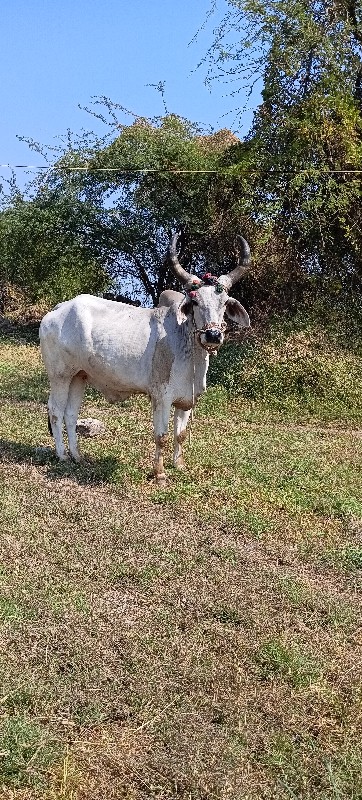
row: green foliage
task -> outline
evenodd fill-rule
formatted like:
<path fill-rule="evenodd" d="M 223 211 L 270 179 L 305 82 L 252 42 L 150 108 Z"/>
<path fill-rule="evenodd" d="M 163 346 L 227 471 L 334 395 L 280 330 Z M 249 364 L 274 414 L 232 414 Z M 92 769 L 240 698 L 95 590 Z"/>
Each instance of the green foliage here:
<path fill-rule="evenodd" d="M 230 153 L 239 141 L 227 130 L 208 135 L 197 126 L 173 114 L 153 120 L 138 119 L 129 125 L 115 121 L 113 105 L 105 98 L 102 103 L 110 115 L 110 121 L 102 117 L 109 130 L 107 139 L 96 140 L 87 134 L 75 139 L 69 138 L 65 151 L 47 154 L 53 168 L 44 176 L 40 176 L 31 187 L 31 196 L 23 197 L 15 188 L 0 212 L 0 261 L 1 265 L 0 280 L 14 283 L 31 291 L 35 297 L 46 296 L 59 300 L 81 291 L 100 291 L 110 284 L 127 299 L 139 296 L 143 302 L 156 304 L 162 290 L 178 285 L 163 262 L 171 231 L 182 224 L 187 231 L 187 244 L 184 263 L 187 268 L 204 270 L 207 261 L 208 269 L 226 271 L 235 264 L 234 244 L 236 231 L 247 228 L 246 208 L 238 201 L 238 224 L 236 228 L 234 207 L 235 177 L 228 178 L 227 165 Z M 42 152 L 39 145 L 30 143 L 33 148 Z M 242 179 L 238 181 L 238 188 L 246 182 Z"/>
<path fill-rule="evenodd" d="M 295 318 L 287 323 L 276 323 L 264 337 L 247 340 L 242 344 L 228 343 L 221 351 L 217 359 L 212 359 L 208 377 L 210 385 L 225 387 L 231 395 L 239 395 L 251 401 L 267 403 L 270 408 L 295 411 L 300 407 L 306 415 L 320 414 L 330 419 L 346 418 L 360 420 L 362 411 L 362 377 L 360 348 L 335 330 L 331 327 L 325 328 L 312 320 L 308 326 L 308 318 L 303 322 Z"/>
<path fill-rule="evenodd" d="M 329 306 L 353 302 L 360 315 L 362 287 L 362 228 L 361 205 L 362 137 L 362 22 L 358 1 L 270 0 L 227 0 L 227 12 L 210 50 L 217 76 L 232 79 L 235 93 L 243 86 L 261 86 L 262 100 L 255 113 L 252 128 L 243 142 L 226 129 L 211 133 L 171 112 L 153 120 L 133 116 L 131 124 L 124 123 L 124 109 L 106 98 L 97 99 L 91 113 L 104 122 L 106 134 L 102 139 L 88 132 L 74 138 L 69 132 L 66 146 L 47 152 L 33 141 L 30 146 L 48 158 L 51 170 L 34 181 L 24 198 L 14 187 L 0 214 L 0 280 L 26 288 L 33 297 L 60 300 L 82 291 L 98 292 L 111 287 L 124 298 L 156 305 L 163 289 L 177 286 L 163 259 L 171 231 L 182 225 L 186 232 L 185 269 L 225 273 L 235 264 L 235 235 L 240 232 L 250 240 L 254 261 L 252 272 L 233 291 L 257 320 L 267 321 L 282 310 L 295 314 L 300 305 L 315 307 L 322 296 Z M 323 364 L 311 364 L 309 376 L 296 370 L 292 380 L 297 395 L 324 391 Z M 283 389 L 290 376 L 282 361 L 266 381 Z M 163 94 L 162 81 L 155 88 Z"/>
<path fill-rule="evenodd" d="M 105 288 L 109 283 L 109 278 L 106 274 L 99 253 L 89 240 L 88 228 L 95 213 L 69 192 L 60 197 L 56 194 L 39 192 L 36 199 L 30 200 L 17 196 L 12 205 L 0 214 L 0 282 L 13 284 L 27 290 L 30 299 L 46 298 L 51 302 L 67 299 L 78 292 L 96 292 Z"/>
<path fill-rule="evenodd" d="M 164 262 L 165 251 L 169 240 L 170 232 L 181 225 L 187 230 L 184 263 L 189 270 L 203 270 L 206 264 L 212 270 L 227 271 L 233 264 L 235 235 L 239 228 L 235 226 L 235 178 L 229 178 L 225 162 L 239 140 L 225 129 L 209 135 L 196 125 L 175 115 L 171 114 L 154 120 L 136 119 L 132 125 L 117 125 L 110 145 L 90 155 L 87 174 L 80 173 L 77 178 L 82 192 L 88 198 L 97 198 L 98 203 L 113 202 L 107 225 L 109 246 L 114 242 L 114 250 L 111 274 L 118 281 L 131 284 L 132 290 L 155 304 L 163 290 L 177 285 Z M 247 232 L 247 203 L 238 202 L 238 224 Z M 78 164 L 79 152 L 70 152 L 66 158 L 66 164 L 73 167 Z"/>
<path fill-rule="evenodd" d="M 359 172 L 362 168 L 362 62 L 361 58 L 362 24 L 359 4 L 354 0 L 349 4 L 325 1 L 299 0 L 289 4 L 283 0 L 229 0 L 227 14 L 216 34 L 214 44 L 210 51 L 214 73 L 229 76 L 235 82 L 252 85 L 259 79 L 262 83 L 262 101 L 256 112 L 249 142 L 251 218 L 269 222 L 269 234 L 261 252 L 257 241 L 258 277 L 268 284 L 270 273 L 274 274 L 271 288 L 280 306 L 291 307 L 308 291 L 313 304 L 321 291 L 334 302 L 348 294 L 361 295 L 361 184 Z M 235 159 L 235 174 L 244 169 L 245 163 Z M 278 280 L 289 268 L 289 279 Z"/>
<path fill-rule="evenodd" d="M 298 396 L 306 399 L 311 396 L 319 400 L 331 394 L 336 400 L 344 398 L 347 389 L 352 402 L 359 402 L 361 388 L 360 359 L 349 356 L 319 351 L 305 334 L 297 333 L 282 341 L 276 339 L 263 345 L 252 357 L 244 361 L 240 380 L 244 396 L 254 399 L 268 399 L 273 396 L 280 399 L 288 395 Z"/>

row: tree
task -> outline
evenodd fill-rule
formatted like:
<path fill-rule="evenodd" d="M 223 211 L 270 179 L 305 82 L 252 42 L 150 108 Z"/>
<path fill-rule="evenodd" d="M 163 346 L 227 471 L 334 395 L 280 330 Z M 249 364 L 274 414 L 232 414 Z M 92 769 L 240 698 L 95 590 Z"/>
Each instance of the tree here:
<path fill-rule="evenodd" d="M 93 207 L 89 204 L 81 202 L 71 191 L 63 188 L 62 192 L 40 190 L 32 200 L 28 199 L 18 192 L 12 195 L 11 202 L 0 212 L 0 280 L 2 284 L 11 283 L 26 290 L 30 299 L 46 298 L 51 302 L 62 300 L 81 291 L 102 291 L 109 283 L 109 277 L 105 271 L 102 256 L 102 250 L 96 232 L 98 221 Z"/>
<path fill-rule="evenodd" d="M 237 0 L 229 0 L 227 13 L 211 47 L 212 69 L 210 76 L 233 80 L 233 86 L 253 86 L 257 80 L 262 82 L 262 101 L 255 113 L 253 126 L 248 138 L 250 145 L 250 167 L 253 175 L 252 191 L 258 216 L 270 222 L 270 244 L 287 242 L 293 268 L 304 272 L 303 290 L 320 294 L 321 287 L 328 297 L 342 298 L 352 291 L 359 299 L 362 291 L 362 221 L 360 204 L 362 159 L 362 9 L 357 0 Z"/>
<path fill-rule="evenodd" d="M 130 125 L 120 124 L 115 114 L 117 107 L 104 98 L 101 104 L 110 115 L 101 117 L 108 126 L 109 135 L 99 140 L 86 134 L 75 138 L 69 136 L 65 147 L 54 154 L 43 151 L 50 162 L 51 169 L 31 186 L 32 198 L 14 197 L 0 217 L 3 232 L 1 260 L 9 278 L 60 300 L 79 291 L 99 291 L 107 280 L 124 299 L 156 304 L 163 289 L 175 283 L 165 263 L 165 253 L 171 231 L 181 224 L 187 232 L 184 265 L 189 268 L 229 270 L 236 256 L 234 251 L 236 232 L 247 232 L 247 203 L 239 205 L 237 222 L 235 218 L 235 176 L 227 177 L 229 153 L 241 143 L 226 130 L 209 135 L 195 125 L 172 114 L 151 121 L 137 118 Z M 29 142 L 32 147 L 39 150 L 37 143 Z"/>

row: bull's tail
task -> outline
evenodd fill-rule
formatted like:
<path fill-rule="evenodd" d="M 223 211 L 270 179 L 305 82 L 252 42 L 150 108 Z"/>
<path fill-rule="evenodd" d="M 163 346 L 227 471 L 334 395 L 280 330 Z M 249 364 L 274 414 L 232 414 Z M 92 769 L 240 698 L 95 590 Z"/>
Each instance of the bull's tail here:
<path fill-rule="evenodd" d="M 50 435 L 53 436 L 52 428 L 51 425 L 49 411 L 48 414 L 48 430 Z"/>

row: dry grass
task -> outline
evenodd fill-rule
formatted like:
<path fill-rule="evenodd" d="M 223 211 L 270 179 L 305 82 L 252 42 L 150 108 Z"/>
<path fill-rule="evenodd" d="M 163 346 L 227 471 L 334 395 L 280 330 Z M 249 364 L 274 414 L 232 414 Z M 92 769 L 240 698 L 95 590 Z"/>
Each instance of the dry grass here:
<path fill-rule="evenodd" d="M 341 800 L 362 798 L 361 701 L 361 596 L 362 543 L 361 438 L 359 431 L 335 426 L 271 423 L 241 404 L 230 407 L 216 389 L 209 393 L 194 424 L 192 444 L 187 451 L 188 475 L 170 474 L 169 486 L 160 492 L 146 478 L 152 455 L 150 410 L 143 400 L 112 408 L 90 392 L 83 415 L 101 417 L 108 427 L 105 438 L 83 441 L 84 465 L 58 465 L 49 452 L 45 408 L 46 386 L 36 346 L 7 339 L 1 346 L 2 404 L 0 420 L 0 484 L 1 506 L 0 569 L 0 797 L 9 800 L 82 800 L 165 798 L 188 800 L 287 800 Z"/>

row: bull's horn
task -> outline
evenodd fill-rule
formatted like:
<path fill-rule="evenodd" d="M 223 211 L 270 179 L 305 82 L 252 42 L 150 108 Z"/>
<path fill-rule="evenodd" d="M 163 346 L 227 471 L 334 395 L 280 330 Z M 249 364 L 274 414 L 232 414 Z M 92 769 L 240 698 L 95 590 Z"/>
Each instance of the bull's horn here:
<path fill-rule="evenodd" d="M 181 233 L 177 232 L 172 237 L 167 252 L 166 259 L 170 266 L 174 274 L 183 285 L 187 284 L 200 283 L 201 280 L 187 272 L 181 265 L 178 258 L 176 249 L 178 240 L 181 236 Z"/>
<path fill-rule="evenodd" d="M 251 264 L 251 254 L 248 242 L 240 235 L 237 236 L 238 248 L 238 254 L 237 265 L 235 269 L 225 275 L 220 276 L 219 282 L 224 285 L 226 289 L 230 289 L 234 284 L 238 282 L 241 278 L 248 270 Z"/>

